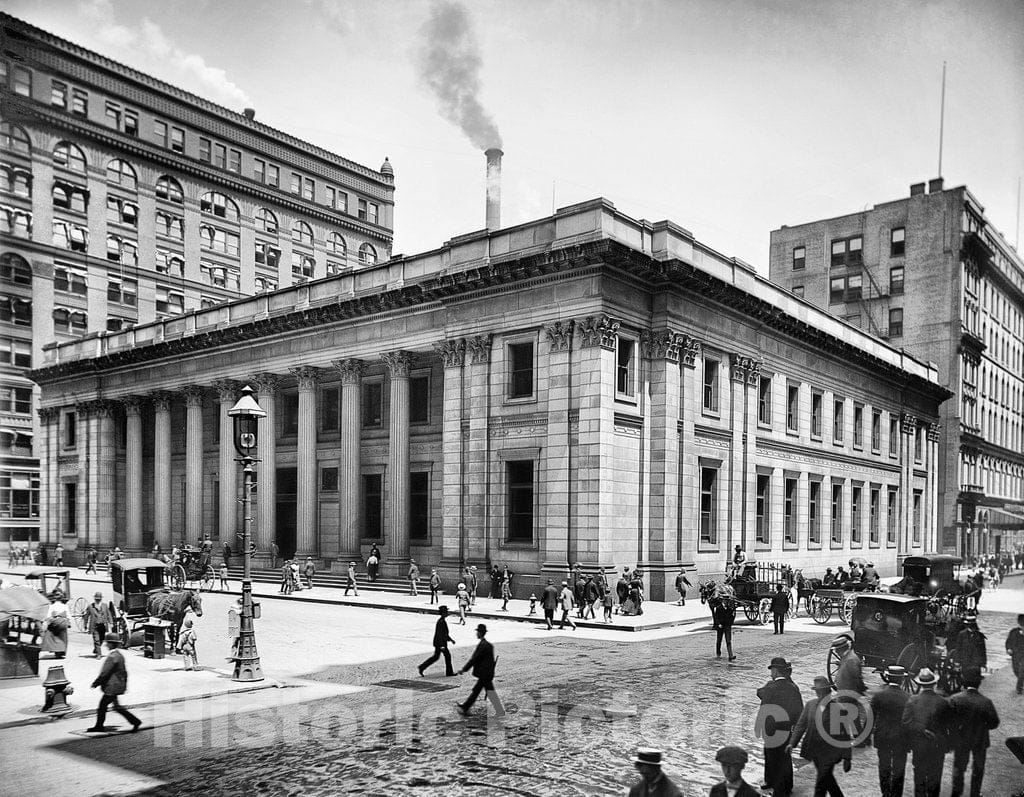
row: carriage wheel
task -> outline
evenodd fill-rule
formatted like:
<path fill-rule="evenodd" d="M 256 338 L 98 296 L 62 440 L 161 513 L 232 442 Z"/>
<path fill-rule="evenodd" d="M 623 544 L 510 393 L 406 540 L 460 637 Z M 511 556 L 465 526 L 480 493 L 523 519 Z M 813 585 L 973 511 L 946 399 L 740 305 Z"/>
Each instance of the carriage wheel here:
<path fill-rule="evenodd" d="M 912 694 L 918 693 L 920 687 L 914 679 L 921 668 L 927 666 L 927 655 L 922 645 L 917 643 L 910 643 L 903 648 L 895 663 L 906 668 L 908 675 L 902 686 L 904 690 Z"/>
<path fill-rule="evenodd" d="M 74 602 L 71 610 L 71 614 L 75 622 L 75 626 L 78 631 L 83 633 L 87 631 L 87 603 L 84 598 L 80 596 Z"/>
<path fill-rule="evenodd" d="M 202 574 L 201 581 L 201 589 L 204 589 L 209 592 L 212 592 L 215 576 L 214 570 L 211 565 L 207 565 Z"/>
<path fill-rule="evenodd" d="M 180 590 L 184 589 L 186 581 L 186 574 L 184 569 L 180 564 L 175 566 L 171 575 L 171 585 L 174 590 Z"/>
<path fill-rule="evenodd" d="M 856 595 L 844 597 L 839 606 L 839 615 L 844 624 L 850 625 L 852 620 L 853 611 L 856 605 L 857 599 Z"/>
<path fill-rule="evenodd" d="M 771 619 L 772 614 L 771 609 L 771 602 L 769 598 L 764 598 L 760 601 L 759 608 L 759 620 L 761 624 L 767 624 Z"/>
<path fill-rule="evenodd" d="M 826 674 L 831 685 L 836 688 L 836 678 L 841 662 L 841 657 L 836 649 L 830 648 L 827 655 L 826 668 Z"/>
<path fill-rule="evenodd" d="M 758 608 L 756 604 L 745 603 L 743 606 L 744 613 L 748 621 L 756 624 L 760 623 Z"/>
<path fill-rule="evenodd" d="M 832 613 L 832 606 L 830 601 L 817 597 L 812 598 L 810 614 L 813 620 L 819 624 L 825 624 L 831 619 Z"/>

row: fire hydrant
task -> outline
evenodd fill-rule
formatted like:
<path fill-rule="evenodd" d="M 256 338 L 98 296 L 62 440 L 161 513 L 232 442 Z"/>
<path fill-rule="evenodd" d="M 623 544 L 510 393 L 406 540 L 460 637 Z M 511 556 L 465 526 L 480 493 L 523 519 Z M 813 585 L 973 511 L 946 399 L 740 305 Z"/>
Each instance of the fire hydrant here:
<path fill-rule="evenodd" d="M 67 696 L 73 694 L 74 690 L 64 672 L 63 665 L 49 667 L 47 676 L 42 685 L 45 690 L 45 702 L 41 712 L 52 714 L 63 714 L 72 710 L 67 701 Z"/>
<path fill-rule="evenodd" d="M 531 594 L 529 601 L 530 601 L 529 615 L 534 615 L 536 612 L 536 607 L 537 599 L 535 594 Z"/>

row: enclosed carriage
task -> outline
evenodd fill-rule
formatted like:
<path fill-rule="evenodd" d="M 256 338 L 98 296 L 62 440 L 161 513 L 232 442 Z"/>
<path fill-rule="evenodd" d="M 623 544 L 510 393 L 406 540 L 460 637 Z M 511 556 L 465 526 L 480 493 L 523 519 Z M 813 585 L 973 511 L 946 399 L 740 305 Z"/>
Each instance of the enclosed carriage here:
<path fill-rule="evenodd" d="M 117 620 L 119 631 L 127 643 L 133 632 L 137 631 L 150 616 L 148 607 L 150 595 L 154 590 L 162 590 L 166 588 L 166 564 L 158 560 L 145 558 L 113 560 L 110 564 L 110 575 L 114 598 L 113 613 Z"/>
<path fill-rule="evenodd" d="M 201 590 L 212 591 L 215 576 L 215 572 L 211 563 L 211 557 L 209 552 L 197 547 L 189 545 L 183 545 L 177 549 L 177 558 L 170 567 L 170 585 L 176 590 L 184 589 L 189 583 L 198 582 Z"/>

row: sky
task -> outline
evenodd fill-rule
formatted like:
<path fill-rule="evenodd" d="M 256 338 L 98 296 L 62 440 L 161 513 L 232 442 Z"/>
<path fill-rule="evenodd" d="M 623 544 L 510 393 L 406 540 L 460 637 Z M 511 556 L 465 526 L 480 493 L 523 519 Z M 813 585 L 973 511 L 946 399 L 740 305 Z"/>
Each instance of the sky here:
<path fill-rule="evenodd" d="M 767 272 L 769 232 L 781 226 L 844 214 L 909 194 L 909 185 L 938 175 L 942 64 L 947 61 L 942 175 L 948 186 L 966 184 L 1011 244 L 1018 237 L 1018 182 L 1024 175 L 1024 3 L 1020 0 L 674 0 L 160 0 L 0 0 L 0 9 L 95 51 L 238 111 L 253 106 L 260 121 L 376 169 L 388 156 L 396 173 L 394 253 L 416 254 L 484 226 L 485 147 L 498 136 L 504 149 L 502 226 L 546 216 L 555 208 L 603 195 L 629 217 L 676 221 L 704 243 Z"/>

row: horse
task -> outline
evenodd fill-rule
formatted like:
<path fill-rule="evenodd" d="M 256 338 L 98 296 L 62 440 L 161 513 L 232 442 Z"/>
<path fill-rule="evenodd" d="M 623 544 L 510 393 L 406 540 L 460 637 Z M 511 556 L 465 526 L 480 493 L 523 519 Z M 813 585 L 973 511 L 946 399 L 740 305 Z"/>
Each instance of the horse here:
<path fill-rule="evenodd" d="M 198 618 L 203 614 L 201 598 L 197 590 L 184 590 L 176 592 L 171 592 L 167 590 L 155 590 L 150 592 L 147 604 L 147 610 L 150 616 L 171 622 L 168 635 L 171 646 L 176 645 L 179 630 L 188 609 L 192 609 Z"/>

